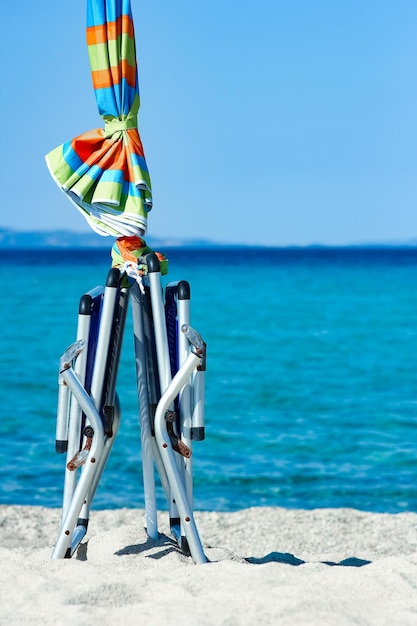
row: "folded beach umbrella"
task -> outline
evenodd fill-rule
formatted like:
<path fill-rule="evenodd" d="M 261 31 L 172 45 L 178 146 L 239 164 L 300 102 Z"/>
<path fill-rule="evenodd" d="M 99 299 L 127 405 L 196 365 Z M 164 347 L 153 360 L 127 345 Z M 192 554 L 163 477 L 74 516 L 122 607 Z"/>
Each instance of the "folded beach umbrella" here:
<path fill-rule="evenodd" d="M 87 0 L 87 42 L 94 89 L 99 112 L 104 120 L 104 127 L 82 134 L 58 147 L 47 155 L 46 159 L 50 172 L 59 186 L 82 213 L 92 228 L 101 235 L 124 236 L 140 236 L 146 232 L 148 211 L 152 208 L 151 183 L 137 126 L 137 119 L 140 103 L 137 74 L 135 39 L 130 0 Z"/>

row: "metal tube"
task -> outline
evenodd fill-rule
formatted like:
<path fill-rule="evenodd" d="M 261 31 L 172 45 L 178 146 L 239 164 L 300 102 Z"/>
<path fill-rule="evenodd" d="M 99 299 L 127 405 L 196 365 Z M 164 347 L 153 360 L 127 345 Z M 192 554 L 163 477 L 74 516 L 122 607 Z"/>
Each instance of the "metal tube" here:
<path fill-rule="evenodd" d="M 162 296 L 160 277 L 160 272 L 149 273 L 149 281 L 151 297 L 153 318 L 155 333 L 155 339 L 161 389 L 162 394 L 168 386 L 171 380 L 171 373 L 170 368 L 168 343 L 166 330 L 164 306 Z"/>
<path fill-rule="evenodd" d="M 69 417 L 69 425 L 67 454 L 66 461 L 69 462 L 80 449 L 81 432 L 82 412 L 80 407 L 75 397 L 71 394 L 71 399 Z M 89 315 L 79 314 L 78 318 L 77 335 L 77 340 L 85 340 L 85 349 L 81 351 L 76 360 L 74 366 L 74 371 L 83 387 L 85 384 L 85 380 L 88 351 L 88 343 L 91 321 L 91 309 Z M 66 469 L 65 474 L 63 497 L 62 520 L 64 519 L 73 496 L 77 481 L 77 472 Z"/>
<path fill-rule="evenodd" d="M 204 553 L 195 523 L 192 511 L 184 484 L 181 478 L 179 470 L 167 431 L 165 417 L 166 412 L 175 397 L 179 392 L 201 360 L 196 354 L 190 353 L 185 362 L 175 376 L 159 402 L 155 416 L 155 435 L 171 488 L 177 507 L 193 560 L 197 563 L 204 563 L 208 561 Z"/>
<path fill-rule="evenodd" d="M 87 416 L 94 430 L 94 434 L 91 447 L 89 451 L 86 463 L 72 498 L 71 503 L 66 514 L 52 555 L 52 559 L 64 558 L 71 541 L 72 534 L 76 525 L 79 514 L 85 498 L 90 487 L 96 470 L 96 463 L 100 458 L 103 451 L 104 433 L 101 419 L 93 403 L 71 367 L 61 372 L 62 376 L 77 400 L 81 408 Z"/>
<path fill-rule="evenodd" d="M 180 393 L 180 408 L 181 438 L 184 443 L 192 450 L 192 443 L 191 394 L 192 390 L 190 381 L 187 381 Z M 191 505 L 193 498 L 193 459 L 192 454 L 188 459 L 184 459 L 184 474 L 188 498 Z M 190 300 L 178 298 L 177 302 L 178 318 L 178 327 L 182 328 L 183 324 L 190 325 Z M 184 364 L 190 352 L 190 345 L 188 340 L 183 332 L 179 332 L 178 342 L 179 346 L 179 360 L 180 368 Z"/>
<path fill-rule="evenodd" d="M 193 402 L 192 425 L 192 436 L 194 441 L 200 441 L 204 439 L 205 435 L 205 417 L 204 413 L 205 395 L 205 371 L 196 371 L 193 378 Z"/>
<path fill-rule="evenodd" d="M 91 386 L 91 396 L 96 407 L 100 406 L 103 389 L 103 383 L 105 376 L 107 364 L 107 358 L 109 345 L 113 323 L 116 300 L 119 290 L 117 286 L 112 285 L 105 287 L 100 322 L 100 326 L 97 345 L 93 375 Z"/>
<path fill-rule="evenodd" d="M 155 484 L 152 443 L 152 433 L 147 380 L 147 367 L 144 326 L 143 297 L 137 284 L 134 284 L 131 288 L 132 309 L 136 366 L 139 410 L 141 440 L 142 462 L 145 508 L 145 523 L 148 535 L 153 539 L 158 539 L 158 529 Z"/>
<path fill-rule="evenodd" d="M 58 393 L 57 420 L 56 423 L 56 441 L 55 448 L 57 453 L 63 453 L 67 451 L 68 443 L 68 425 L 69 417 L 70 395 L 69 390 L 61 375 L 59 375 L 58 386 L 59 384 Z"/>

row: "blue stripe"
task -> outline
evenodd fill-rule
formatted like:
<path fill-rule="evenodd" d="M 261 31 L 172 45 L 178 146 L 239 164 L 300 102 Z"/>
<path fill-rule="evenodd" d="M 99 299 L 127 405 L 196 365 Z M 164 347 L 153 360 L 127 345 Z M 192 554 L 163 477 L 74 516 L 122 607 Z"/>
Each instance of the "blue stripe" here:
<path fill-rule="evenodd" d="M 127 81 L 123 79 L 120 85 L 95 90 L 95 96 L 100 116 L 111 115 L 118 118 L 121 114 L 128 114 L 132 106 L 136 94 L 138 90 L 128 85 Z"/>
<path fill-rule="evenodd" d="M 62 156 L 65 161 L 72 170 L 74 172 L 78 171 L 86 166 L 84 162 L 73 149 L 70 141 L 66 141 L 62 146 Z M 88 169 L 87 165 L 85 170 Z"/>
<path fill-rule="evenodd" d="M 138 197 L 142 197 L 142 195 L 141 190 L 140 190 L 132 183 L 124 179 L 123 182 L 122 189 L 122 193 L 129 196 Z"/>
<path fill-rule="evenodd" d="M 101 25 L 108 21 L 109 22 L 116 21 L 117 18 L 122 15 L 126 15 L 132 17 L 130 0 L 88 0 L 87 5 L 87 27 L 96 26 Z"/>
<path fill-rule="evenodd" d="M 148 169 L 145 158 L 135 153 L 131 153 L 130 158 L 131 158 L 131 162 L 133 166 L 138 165 L 142 171 L 147 172 L 148 174 Z"/>
<path fill-rule="evenodd" d="M 124 174 L 122 170 L 105 170 L 102 174 L 100 181 L 101 182 L 121 184 L 123 184 L 124 176 Z"/>
<path fill-rule="evenodd" d="M 98 109 L 101 116 L 107 115 L 111 115 L 117 118 L 120 114 L 120 108 L 119 104 L 116 99 L 116 95 L 113 87 L 107 87 L 99 90 L 95 90 L 95 96 L 97 104 Z"/>
<path fill-rule="evenodd" d="M 136 87 L 130 86 L 125 78 L 122 79 L 121 87 L 122 101 L 124 109 L 123 113 L 127 114 L 131 108 L 133 104 L 136 94 L 140 95 L 139 94 L 138 83 L 138 78 L 136 73 Z"/>
<path fill-rule="evenodd" d="M 134 183 L 129 183 L 129 195 L 131 196 L 138 197 L 142 197 L 142 194 L 140 189 L 138 189 Z"/>
<path fill-rule="evenodd" d="M 103 176 L 103 169 L 96 165 L 92 165 L 88 170 L 88 175 L 91 179 L 95 181 Z"/>

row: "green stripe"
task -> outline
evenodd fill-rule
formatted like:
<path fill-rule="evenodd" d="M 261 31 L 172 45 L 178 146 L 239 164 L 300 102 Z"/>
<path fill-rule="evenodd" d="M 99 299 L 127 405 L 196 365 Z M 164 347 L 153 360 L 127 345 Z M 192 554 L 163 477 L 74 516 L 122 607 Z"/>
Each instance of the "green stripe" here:
<path fill-rule="evenodd" d="M 97 198 L 102 198 L 107 200 L 111 202 L 114 202 L 120 205 L 122 194 L 122 185 L 115 182 L 105 182 L 99 181 L 95 187 L 94 196 Z"/>
<path fill-rule="evenodd" d="M 118 65 L 122 58 L 127 60 L 130 66 L 136 67 L 135 40 L 125 35 L 120 37 L 116 40 L 113 40 L 106 43 L 90 45 L 88 49 L 91 70 L 94 71 L 106 69 L 110 66 Z"/>
<path fill-rule="evenodd" d="M 53 150 L 48 154 L 46 158 L 50 169 L 53 174 L 61 185 L 64 185 L 67 181 L 74 173 L 72 169 L 68 164 L 63 157 L 62 150 L 62 145 Z"/>

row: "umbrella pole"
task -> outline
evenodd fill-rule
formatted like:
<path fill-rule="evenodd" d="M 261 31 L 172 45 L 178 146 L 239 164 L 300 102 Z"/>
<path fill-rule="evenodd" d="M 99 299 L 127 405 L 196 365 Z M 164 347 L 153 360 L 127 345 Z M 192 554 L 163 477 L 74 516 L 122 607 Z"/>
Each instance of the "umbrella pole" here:
<path fill-rule="evenodd" d="M 138 400 L 139 404 L 142 460 L 145 508 L 145 524 L 148 536 L 154 539 L 158 539 L 158 529 L 154 467 L 154 456 L 152 446 L 152 430 L 150 400 L 148 388 L 148 360 L 146 352 L 146 341 L 144 323 L 144 307 L 143 296 L 136 282 L 131 288 L 132 311 L 137 380 Z"/>

